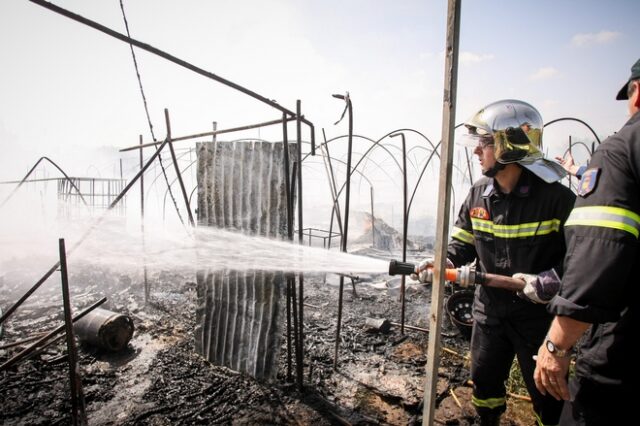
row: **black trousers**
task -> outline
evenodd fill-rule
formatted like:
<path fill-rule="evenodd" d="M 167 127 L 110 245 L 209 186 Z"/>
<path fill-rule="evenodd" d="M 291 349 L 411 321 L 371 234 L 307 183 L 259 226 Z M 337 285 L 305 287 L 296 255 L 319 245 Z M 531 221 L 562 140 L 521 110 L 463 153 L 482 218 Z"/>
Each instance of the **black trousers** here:
<path fill-rule="evenodd" d="M 517 357 L 525 383 L 532 400 L 533 406 L 538 422 L 547 425 L 557 425 L 564 401 L 558 401 L 548 394 L 544 396 L 536 389 L 533 376 L 536 364 L 533 358 L 544 339 L 551 320 L 537 318 L 531 321 L 522 321 L 514 322 L 503 320 L 493 326 L 474 322 L 471 344 L 471 353 L 472 359 L 471 374 L 474 385 L 473 402 L 480 416 L 505 412 L 506 408 L 506 395 L 505 382 L 508 378 L 511 365 L 515 355 Z"/>
<path fill-rule="evenodd" d="M 599 384 L 585 377 L 576 377 L 571 380 L 569 384 L 571 399 L 565 403 L 560 420 L 560 425 L 602 426 L 634 424 L 637 420 L 637 408 L 631 403 L 627 403 L 637 393 L 637 389 L 632 389 L 630 385 L 626 388 L 622 386 Z"/>

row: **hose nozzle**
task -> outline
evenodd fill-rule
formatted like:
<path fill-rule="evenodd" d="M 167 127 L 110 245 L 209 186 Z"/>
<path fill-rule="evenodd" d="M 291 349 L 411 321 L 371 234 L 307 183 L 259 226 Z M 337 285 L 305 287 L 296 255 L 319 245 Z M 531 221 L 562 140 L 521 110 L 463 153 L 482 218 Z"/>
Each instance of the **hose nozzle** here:
<path fill-rule="evenodd" d="M 389 275 L 393 276 L 396 275 L 410 275 L 416 272 L 416 265 L 411 263 L 404 262 L 400 262 L 396 260 L 392 260 L 389 264 Z"/>

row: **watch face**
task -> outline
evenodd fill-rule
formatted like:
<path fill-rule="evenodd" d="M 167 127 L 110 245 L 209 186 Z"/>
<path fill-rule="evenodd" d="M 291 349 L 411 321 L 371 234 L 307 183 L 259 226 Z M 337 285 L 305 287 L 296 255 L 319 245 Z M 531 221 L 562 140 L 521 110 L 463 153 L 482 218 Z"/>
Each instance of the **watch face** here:
<path fill-rule="evenodd" d="M 547 350 L 551 353 L 555 353 L 556 352 L 556 348 L 554 344 L 551 340 L 547 340 L 546 342 L 546 346 Z"/>

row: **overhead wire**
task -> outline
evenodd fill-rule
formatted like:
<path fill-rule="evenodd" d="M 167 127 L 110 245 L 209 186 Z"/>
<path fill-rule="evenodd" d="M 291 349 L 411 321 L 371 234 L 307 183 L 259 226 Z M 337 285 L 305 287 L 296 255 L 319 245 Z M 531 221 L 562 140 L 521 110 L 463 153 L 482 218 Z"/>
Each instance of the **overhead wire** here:
<path fill-rule="evenodd" d="M 130 49 L 138 82 L 149 127 L 152 138 L 154 142 L 157 142 L 154 132 L 153 125 L 150 117 L 147 100 L 145 94 L 134 49 L 133 44 L 129 42 Z M 166 170 L 163 163 L 160 153 L 158 156 L 159 163 L 161 167 L 163 175 L 167 184 L 169 196 L 170 195 L 176 210 L 176 212 L 181 223 L 184 227 L 185 224 L 175 198 L 171 189 L 171 185 L 167 176 Z M 129 38 L 131 38 L 128 22 L 124 8 L 123 0 L 119 0 L 120 7 L 121 9 L 126 31 Z"/>

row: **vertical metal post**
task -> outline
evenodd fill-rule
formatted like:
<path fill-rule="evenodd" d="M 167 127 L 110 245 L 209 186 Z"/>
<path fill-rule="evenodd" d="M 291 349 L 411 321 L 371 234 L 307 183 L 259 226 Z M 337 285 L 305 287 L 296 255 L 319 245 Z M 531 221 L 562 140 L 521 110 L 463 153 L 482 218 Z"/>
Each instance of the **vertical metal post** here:
<path fill-rule="evenodd" d="M 292 275 L 290 280 L 292 300 L 291 305 L 292 305 L 293 327 L 293 334 L 295 338 L 295 345 L 296 371 L 296 382 L 301 392 L 302 390 L 302 360 L 300 348 L 300 335 L 298 326 L 300 322 L 298 316 L 299 311 L 297 307 L 297 294 L 295 284 L 295 275 Z M 291 182 L 291 192 L 293 195 L 296 191 L 296 179 L 298 166 L 298 162 L 294 161 L 292 165 Z M 293 211 L 294 206 L 291 204 L 291 211 Z M 293 202 L 293 196 L 292 198 L 292 204 Z"/>
<path fill-rule="evenodd" d="M 442 321 L 442 311 L 444 295 L 444 274 L 449 230 L 451 195 L 450 191 L 453 165 L 453 143 L 455 120 L 455 107 L 457 87 L 457 78 L 460 20 L 461 0 L 448 0 L 447 29 L 447 35 L 445 51 L 445 84 L 443 98 L 441 163 L 439 181 L 434 269 L 434 279 L 432 287 L 432 299 L 429 318 L 429 336 L 427 354 L 426 377 L 424 393 L 423 416 L 423 425 L 430 426 L 434 424 L 435 418 L 435 409 L 436 389 L 441 348 L 440 333 Z"/>
<path fill-rule="evenodd" d="M 333 232 L 333 225 L 334 213 L 341 236 L 342 234 L 342 223 L 340 213 L 338 196 L 336 188 L 335 177 L 332 166 L 331 158 L 324 128 L 322 130 L 324 141 L 324 143 L 319 147 L 326 152 L 323 156 L 326 160 L 325 162 L 329 181 L 330 190 L 332 197 L 333 208 L 331 212 L 331 216 L 329 232 L 329 239 L 328 248 L 331 249 L 331 244 Z"/>
<path fill-rule="evenodd" d="M 68 282 L 65 242 L 63 238 L 59 238 L 59 243 L 60 265 L 65 325 L 67 350 L 69 365 L 69 373 L 72 409 L 71 419 L 73 425 L 86 424 L 82 417 L 84 412 L 80 396 L 81 394 L 81 383 L 77 369 L 77 353 L 73 329 L 73 325 Z"/>
<path fill-rule="evenodd" d="M 217 130 L 217 123 L 218 122 L 214 121 L 212 123 L 212 129 L 215 133 Z M 214 142 L 214 144 L 217 140 L 217 134 L 214 133 L 212 136 L 212 142 Z"/>
<path fill-rule="evenodd" d="M 298 230 L 299 244 L 302 245 L 303 241 L 303 203 L 302 180 L 302 146 L 301 123 L 302 116 L 301 111 L 301 100 L 296 100 L 296 119 L 297 155 L 297 159 L 298 169 L 297 173 L 298 181 Z M 299 361 L 297 364 L 297 378 L 299 391 L 303 391 L 303 373 L 304 351 L 304 299 L 304 274 L 299 272 L 298 276 L 299 284 L 298 288 L 299 302 L 298 311 L 299 309 L 299 336 L 298 340 L 299 348 Z"/>
<path fill-rule="evenodd" d="M 341 252 L 347 252 L 347 246 L 349 215 L 350 191 L 351 166 L 352 156 L 353 126 L 353 120 L 352 105 L 348 92 L 346 96 L 336 95 L 332 96 L 343 99 L 347 102 L 348 118 L 348 147 L 346 173 L 345 212 L 344 218 L 343 233 L 341 243 Z M 338 312 L 336 331 L 336 337 L 334 355 L 334 369 L 337 369 L 340 340 L 343 301 L 344 277 L 342 274 L 340 277 L 339 291 Z"/>
<path fill-rule="evenodd" d="M 189 220 L 190 225 L 195 228 L 195 224 L 191 210 L 187 193 L 184 184 L 175 153 L 173 145 L 171 141 L 171 130 L 168 109 L 164 108 L 167 133 L 167 137 L 169 140 L 169 147 L 172 159 L 177 177 L 181 190 L 185 204 Z"/>
<path fill-rule="evenodd" d="M 569 153 L 572 157 L 572 138 L 570 134 L 569 137 Z M 569 187 L 571 190 L 572 180 L 571 175 L 572 174 L 568 173 Z"/>
<path fill-rule="evenodd" d="M 34 292 L 57 270 L 61 263 L 57 262 L 17 301 L 5 312 L 0 317 L 0 325 Z M 132 179 L 125 187 L 122 191 L 111 203 L 108 207 L 107 211 L 112 210 L 117 204 L 137 181 L 137 180 L 157 157 L 168 142 L 168 138 L 162 142 L 155 152 L 147 161 L 144 166 Z M 98 219 L 80 238 L 72 247 L 70 250 L 71 251 L 78 247 L 91 233 L 95 229 L 102 223 L 106 216 L 106 212 L 104 212 Z"/>
<path fill-rule="evenodd" d="M 143 252 L 143 270 L 144 292 L 145 303 L 148 303 L 149 300 L 150 290 L 148 279 L 148 272 L 146 262 L 145 237 L 145 228 L 144 191 L 144 174 L 140 174 L 140 202 L 141 224 L 141 233 Z M 141 146 L 139 150 L 139 161 L 140 169 L 142 170 L 144 165 L 143 152 L 143 136 L 139 134 L 139 142 Z"/>
<path fill-rule="evenodd" d="M 293 241 L 293 223 L 292 198 L 289 175 L 290 164 L 289 153 L 287 121 L 287 115 L 283 112 L 282 120 L 283 142 L 284 169 L 287 221 L 287 237 L 289 241 Z M 291 380 L 292 368 L 292 321 L 291 317 L 292 291 L 292 287 L 295 282 L 295 278 L 287 276 L 286 284 L 287 310 L 287 380 Z"/>
<path fill-rule="evenodd" d="M 408 210 L 407 206 L 408 198 L 407 172 L 406 157 L 406 142 L 404 133 L 399 133 L 391 135 L 391 137 L 395 137 L 400 136 L 402 143 L 402 153 L 403 167 L 402 171 L 403 175 L 403 248 L 402 261 L 406 262 L 407 241 L 408 235 Z M 401 280 L 401 288 L 400 292 L 401 306 L 401 326 L 400 328 L 401 334 L 404 334 L 406 290 L 406 279 L 405 275 L 402 275 Z"/>
<path fill-rule="evenodd" d="M 371 211 L 371 225 L 372 235 L 372 247 L 375 248 L 375 226 L 374 205 L 374 190 L 373 186 L 370 186 L 370 191 Z"/>

